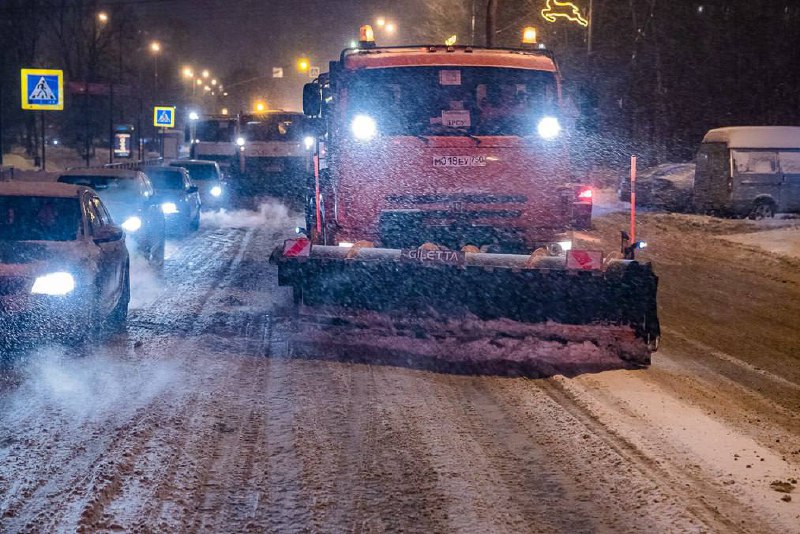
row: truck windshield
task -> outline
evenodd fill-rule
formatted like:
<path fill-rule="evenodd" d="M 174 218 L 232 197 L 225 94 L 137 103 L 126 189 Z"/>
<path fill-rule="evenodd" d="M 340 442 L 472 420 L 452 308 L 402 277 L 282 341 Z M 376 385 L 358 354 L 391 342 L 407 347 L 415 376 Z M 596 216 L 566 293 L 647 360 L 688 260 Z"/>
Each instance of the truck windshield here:
<path fill-rule="evenodd" d="M 228 119 L 224 120 L 211 120 L 199 121 L 196 126 L 195 135 L 195 139 L 202 142 L 215 142 L 226 143 L 235 141 L 236 124 L 235 120 Z"/>
<path fill-rule="evenodd" d="M 81 225 L 80 205 L 77 198 L 32 197 L 14 196 L 0 196 L 0 240 L 7 241 L 71 241 L 76 239 Z"/>
<path fill-rule="evenodd" d="M 250 142 L 267 141 L 298 141 L 302 139 L 303 135 L 303 130 L 301 122 L 302 116 L 295 114 L 283 114 L 277 113 L 272 114 L 253 116 L 244 118 L 243 132 L 246 139 Z"/>
<path fill-rule="evenodd" d="M 374 119 L 380 132 L 386 135 L 505 135 L 528 136 L 534 134 L 538 118 L 556 113 L 557 91 L 554 73 L 542 71 L 504 68 L 468 67 L 403 67 L 366 70 L 351 74 L 346 83 L 347 107 L 345 113 L 350 117 L 364 113 Z"/>

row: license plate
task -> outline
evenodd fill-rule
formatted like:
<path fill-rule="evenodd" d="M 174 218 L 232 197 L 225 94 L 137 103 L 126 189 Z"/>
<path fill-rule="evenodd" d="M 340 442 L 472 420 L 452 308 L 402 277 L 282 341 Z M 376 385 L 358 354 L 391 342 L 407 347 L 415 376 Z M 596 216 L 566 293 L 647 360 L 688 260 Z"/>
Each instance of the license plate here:
<path fill-rule="evenodd" d="M 433 167 L 481 167 L 486 166 L 486 156 L 433 156 Z"/>
<path fill-rule="evenodd" d="M 407 261 L 429 264 L 464 265 L 465 261 L 465 253 L 459 251 L 441 250 L 404 249 L 403 249 L 401 252 L 401 259 Z"/>

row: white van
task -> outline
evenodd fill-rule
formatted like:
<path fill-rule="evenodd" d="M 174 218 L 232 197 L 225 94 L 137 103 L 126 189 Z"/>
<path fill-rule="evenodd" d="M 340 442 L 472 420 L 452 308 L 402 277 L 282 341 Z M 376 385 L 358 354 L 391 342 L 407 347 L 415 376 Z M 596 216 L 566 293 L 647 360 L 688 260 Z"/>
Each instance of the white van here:
<path fill-rule="evenodd" d="M 770 126 L 743 126 L 722 128 L 710 130 L 705 136 L 696 157 L 696 170 L 692 204 L 697 212 L 757 218 L 771 217 L 778 212 L 800 212 L 800 127 Z"/>

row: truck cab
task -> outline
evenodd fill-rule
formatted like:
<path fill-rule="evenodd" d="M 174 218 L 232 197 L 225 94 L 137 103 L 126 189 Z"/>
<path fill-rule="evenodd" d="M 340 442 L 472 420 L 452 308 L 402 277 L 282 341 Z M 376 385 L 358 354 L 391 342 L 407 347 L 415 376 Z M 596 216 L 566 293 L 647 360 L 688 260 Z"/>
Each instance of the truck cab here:
<path fill-rule="evenodd" d="M 404 248 L 429 242 L 456 250 L 469 246 L 482 251 L 526 253 L 542 248 L 554 253 L 571 248 L 571 231 L 580 205 L 585 206 L 585 192 L 571 183 L 566 133 L 561 115 L 561 82 L 556 62 L 549 51 L 536 49 L 486 49 L 462 46 L 412 46 L 387 48 L 365 47 L 345 50 L 327 74 L 305 88 L 304 110 L 317 124 L 318 136 L 315 181 L 309 189 L 308 222 L 314 242 L 344 246 L 364 240 L 381 247 Z"/>

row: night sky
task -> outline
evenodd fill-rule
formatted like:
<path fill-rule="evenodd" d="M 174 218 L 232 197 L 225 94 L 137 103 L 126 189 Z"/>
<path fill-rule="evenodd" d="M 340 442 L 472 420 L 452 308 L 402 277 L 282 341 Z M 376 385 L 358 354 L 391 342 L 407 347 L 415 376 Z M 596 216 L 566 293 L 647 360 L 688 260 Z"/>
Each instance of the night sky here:
<path fill-rule="evenodd" d="M 207 67 L 224 81 L 237 69 L 250 68 L 263 75 L 270 74 L 272 67 L 283 66 L 288 78 L 282 81 L 265 80 L 265 92 L 270 94 L 273 107 L 297 108 L 299 104 L 299 86 L 308 79 L 297 74 L 294 67 L 297 58 L 304 55 L 311 59 L 312 64 L 326 70 L 328 61 L 337 58 L 341 50 L 357 37 L 359 25 L 374 21 L 380 14 L 396 22 L 399 31 L 393 40 L 377 34 L 380 44 L 390 45 L 420 41 L 421 0 L 398 1 L 376 0 L 367 2 L 352 0 L 152 0 L 133 4 L 149 34 L 163 42 L 166 59 L 176 63 Z"/>

